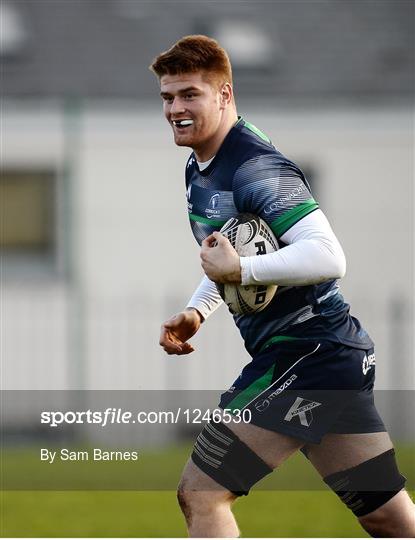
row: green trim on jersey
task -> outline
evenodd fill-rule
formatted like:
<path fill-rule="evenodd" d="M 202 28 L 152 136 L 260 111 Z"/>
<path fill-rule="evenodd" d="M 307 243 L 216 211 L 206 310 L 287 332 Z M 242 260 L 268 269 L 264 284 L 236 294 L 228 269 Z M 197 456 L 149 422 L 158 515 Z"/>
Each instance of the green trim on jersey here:
<path fill-rule="evenodd" d="M 190 213 L 189 216 L 190 220 L 195 221 L 206 224 L 209 224 L 213 226 L 218 226 L 222 227 L 226 222 L 228 220 L 216 220 L 207 218 Z"/>
<path fill-rule="evenodd" d="M 231 409 L 233 413 L 236 409 L 239 410 L 243 409 L 246 405 L 262 392 L 271 384 L 275 365 L 272 365 L 267 372 L 252 383 L 245 389 L 238 394 L 226 407 L 226 409 Z"/>
<path fill-rule="evenodd" d="M 318 208 L 318 203 L 313 199 L 315 198 L 311 198 L 306 201 L 287 211 L 281 216 L 274 220 L 271 224 L 271 228 L 276 236 L 280 237 L 292 226 L 301 219 L 307 215 L 311 212 Z"/>
<path fill-rule="evenodd" d="M 261 348 L 260 351 L 261 352 L 267 348 L 271 345 L 275 343 L 283 342 L 288 341 L 296 341 L 303 338 L 294 337 L 290 336 L 277 335 L 279 336 L 274 336 L 268 339 Z"/>
<path fill-rule="evenodd" d="M 245 120 L 244 121 L 244 126 L 261 138 L 263 140 L 267 142 L 267 143 L 271 143 L 271 141 L 267 135 L 265 134 L 255 126 Z"/>

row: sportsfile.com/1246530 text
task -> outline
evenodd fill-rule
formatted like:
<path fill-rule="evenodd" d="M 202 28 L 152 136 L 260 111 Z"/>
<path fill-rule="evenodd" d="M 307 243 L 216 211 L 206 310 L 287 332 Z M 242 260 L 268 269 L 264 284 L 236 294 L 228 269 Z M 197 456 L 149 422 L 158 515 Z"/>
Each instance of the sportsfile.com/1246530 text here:
<path fill-rule="evenodd" d="M 120 408 L 110 407 L 104 410 L 68 411 L 42 411 L 40 415 L 41 419 L 41 424 L 45 424 L 51 427 L 57 427 L 63 424 L 94 424 L 103 427 L 116 424 L 176 424 L 180 423 L 197 424 L 201 424 L 209 421 L 227 423 L 250 423 L 252 412 L 248 409 L 206 409 L 204 410 L 196 408 L 192 409 L 179 407 L 175 410 L 163 411 L 136 411 L 138 412 L 125 411 Z"/>

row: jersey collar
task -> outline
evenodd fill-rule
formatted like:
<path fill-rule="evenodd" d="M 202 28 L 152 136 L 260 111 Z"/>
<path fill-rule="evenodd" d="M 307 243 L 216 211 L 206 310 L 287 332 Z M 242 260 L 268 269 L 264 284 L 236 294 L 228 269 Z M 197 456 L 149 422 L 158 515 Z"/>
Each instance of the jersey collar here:
<path fill-rule="evenodd" d="M 208 176 L 213 170 L 218 159 L 226 150 L 230 146 L 235 135 L 240 129 L 243 126 L 244 120 L 242 116 L 238 116 L 238 120 L 229 131 L 216 154 L 209 165 L 201 171 L 198 166 L 195 154 L 192 154 L 194 159 L 195 165 L 198 171 L 201 176 Z"/>

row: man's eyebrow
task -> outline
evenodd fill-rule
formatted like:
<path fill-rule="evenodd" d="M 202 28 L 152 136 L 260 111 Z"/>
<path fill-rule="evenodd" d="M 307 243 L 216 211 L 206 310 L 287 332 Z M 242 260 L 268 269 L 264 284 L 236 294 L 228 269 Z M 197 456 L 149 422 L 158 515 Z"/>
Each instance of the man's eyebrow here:
<path fill-rule="evenodd" d="M 192 86 L 188 87 L 187 87 L 178 91 L 178 94 L 182 94 L 186 93 L 190 91 L 194 91 L 199 92 L 200 90 L 199 88 Z M 160 94 L 162 97 L 167 96 L 171 96 L 172 94 L 168 92 L 165 92 L 161 91 Z"/>

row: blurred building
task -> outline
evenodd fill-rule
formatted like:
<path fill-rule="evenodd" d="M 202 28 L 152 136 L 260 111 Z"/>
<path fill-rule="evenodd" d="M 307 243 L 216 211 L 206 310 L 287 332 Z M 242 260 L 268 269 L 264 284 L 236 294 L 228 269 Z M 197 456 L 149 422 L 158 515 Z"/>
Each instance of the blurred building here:
<path fill-rule="evenodd" d="M 414 388 L 413 343 L 413 205 L 414 2 L 402 0 L 378 1 L 171 2 L 128 0 L 2 0 L 2 203 L 3 223 L 2 246 L 2 336 L 3 389 L 165 389 L 178 388 L 221 389 L 231 384 L 248 358 L 223 307 L 206 324 L 194 341 L 198 351 L 189 357 L 167 358 L 157 345 L 160 323 L 184 305 L 201 277 L 197 249 L 187 223 L 183 171 L 188 150 L 175 147 L 167 124 L 163 121 L 156 80 L 147 68 L 154 56 L 185 34 L 204 33 L 216 37 L 231 54 L 239 112 L 267 133 L 280 150 L 303 167 L 347 254 L 348 273 L 342 284 L 342 291 L 377 343 L 378 387 L 388 389 Z"/>

